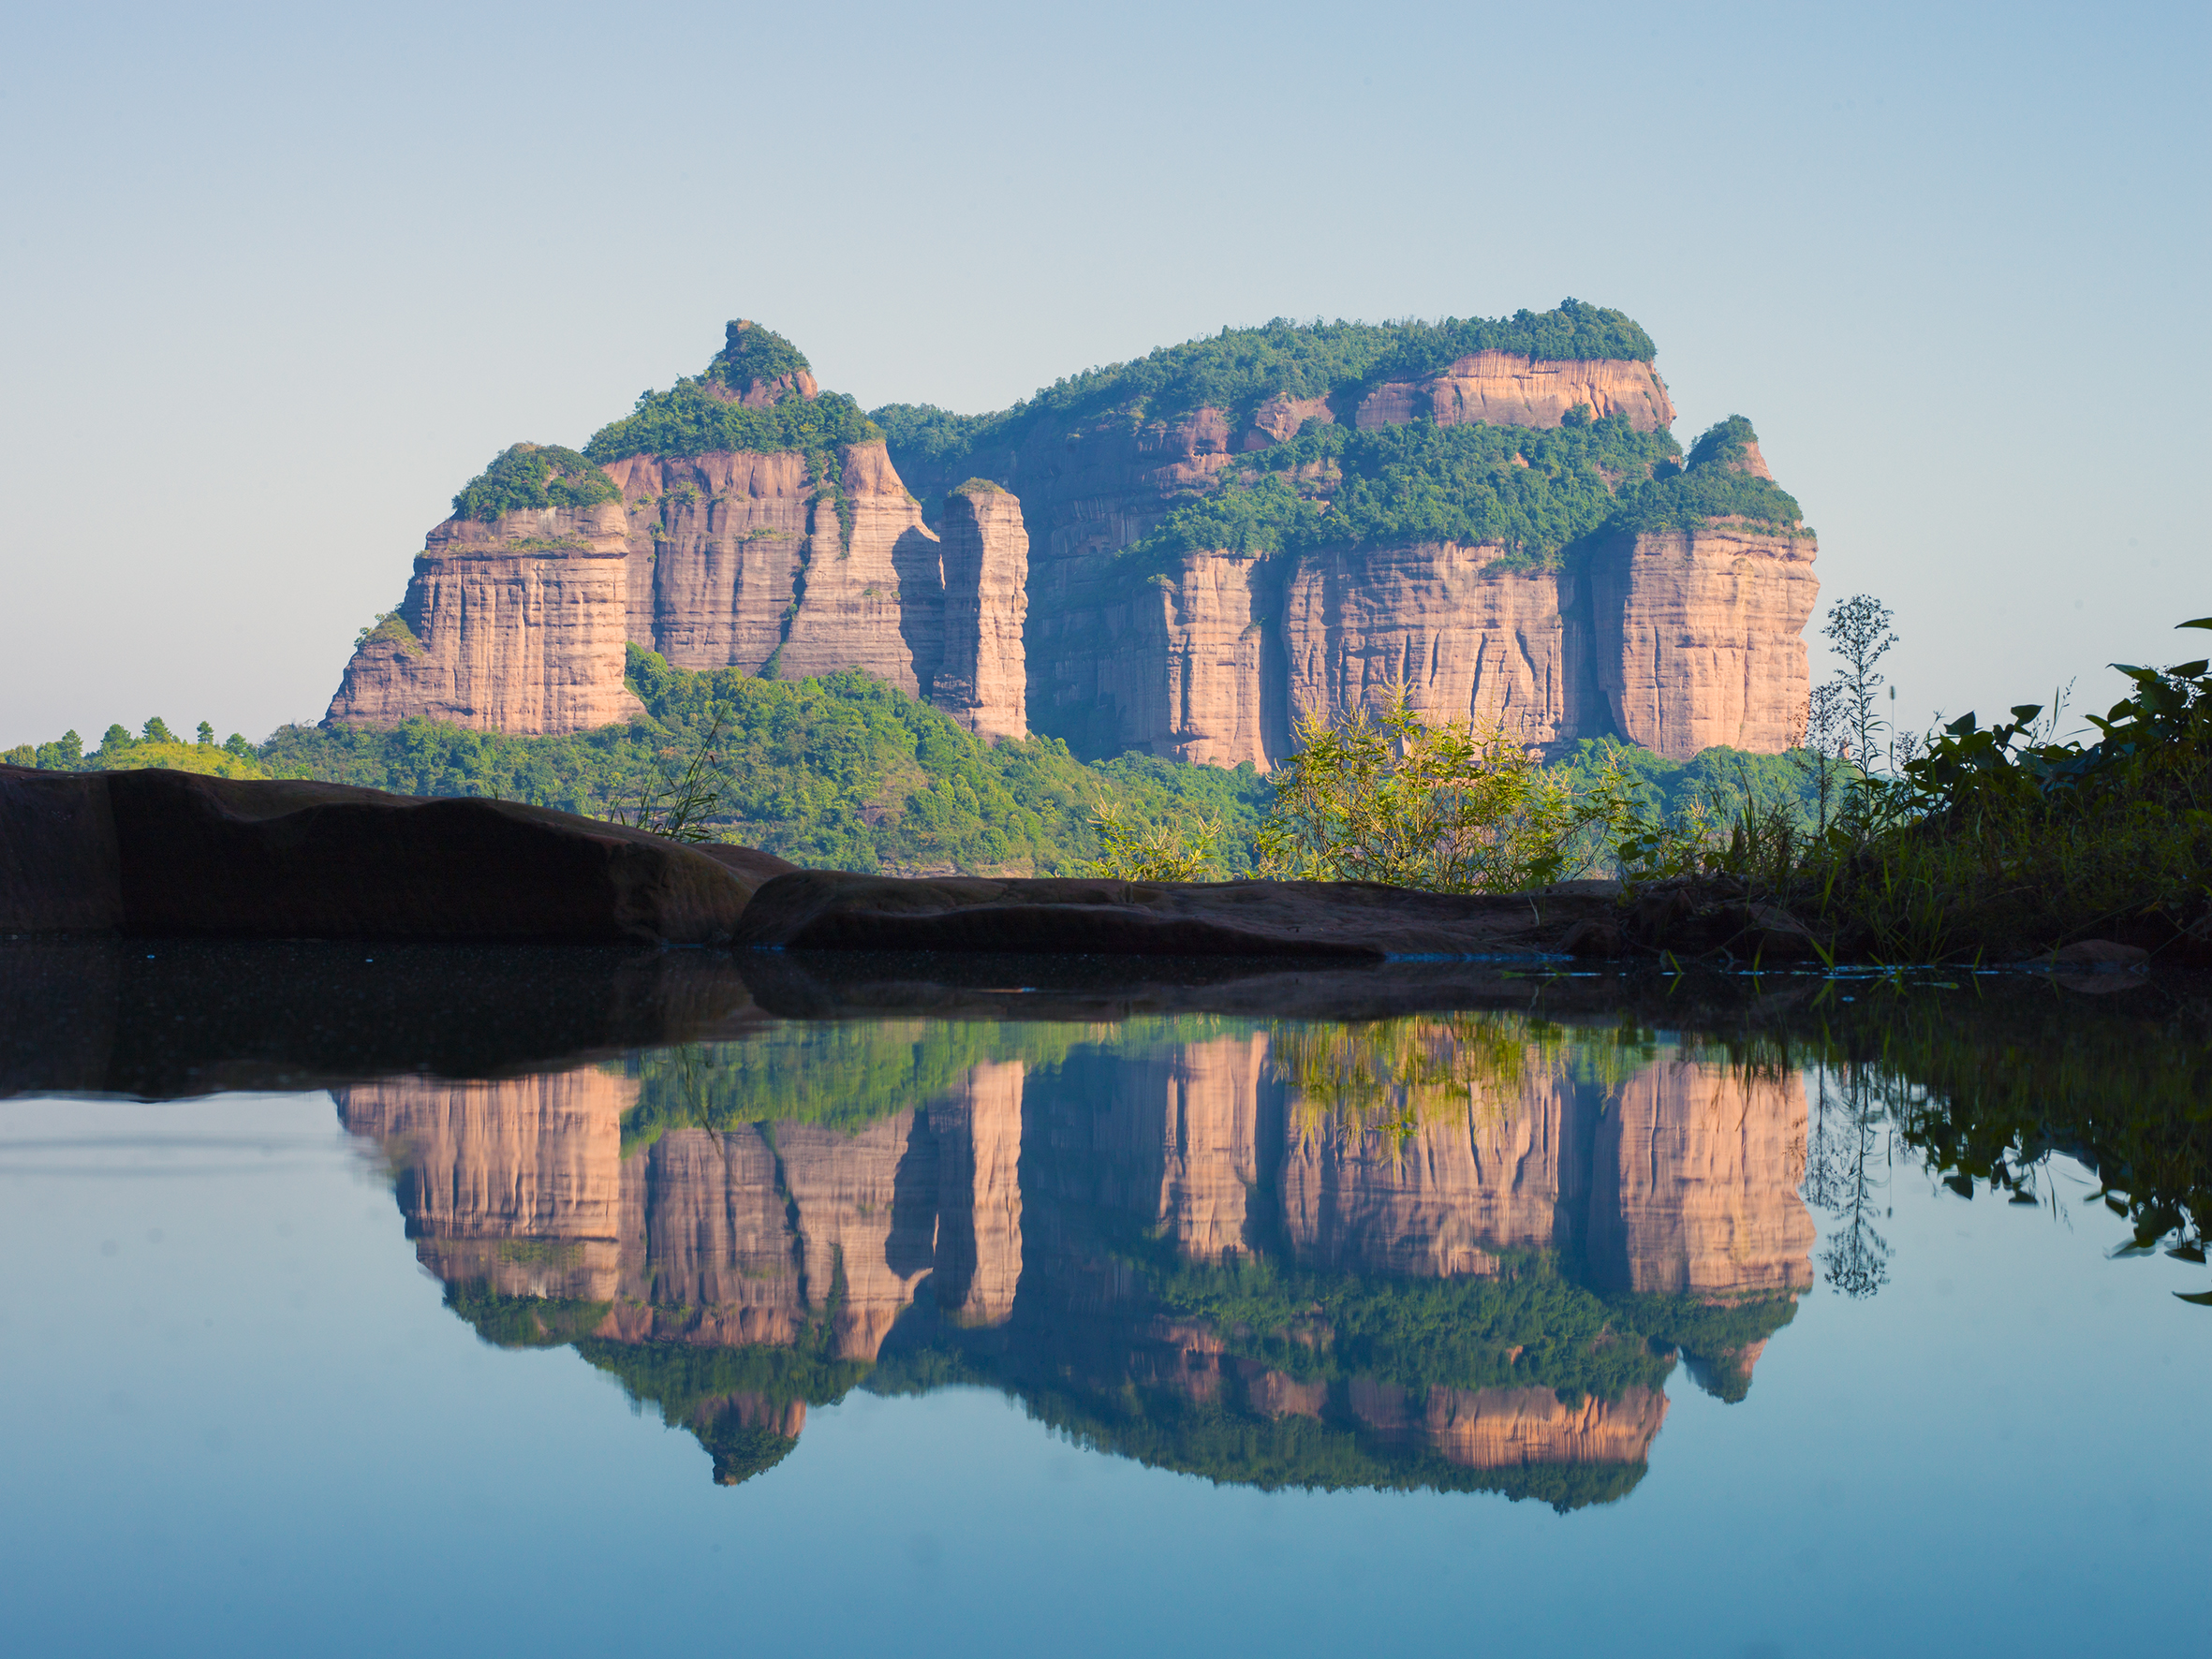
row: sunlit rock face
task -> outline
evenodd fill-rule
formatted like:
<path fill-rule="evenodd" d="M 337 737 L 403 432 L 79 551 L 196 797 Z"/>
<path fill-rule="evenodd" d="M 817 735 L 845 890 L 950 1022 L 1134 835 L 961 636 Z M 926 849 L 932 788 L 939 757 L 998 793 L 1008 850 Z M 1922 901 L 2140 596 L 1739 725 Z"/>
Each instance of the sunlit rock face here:
<path fill-rule="evenodd" d="M 1590 1199 L 1590 1135 L 1595 1112 L 1570 1078 L 1548 1069 L 1532 1072 L 1515 1099 L 1477 1098 L 1450 1115 L 1431 1118 L 1404 1138 L 1391 1129 L 1349 1125 L 1329 1115 L 1325 1102 L 1307 1102 L 1294 1118 L 1281 1178 L 1287 1233 L 1303 1262 L 1334 1270 L 1443 1277 L 1496 1272 L 1501 1250 L 1547 1250 L 1572 1238 L 1574 1217 Z"/>
<path fill-rule="evenodd" d="M 1794 1291 L 1809 1286 L 1814 1225 L 1798 1191 L 1803 1176 L 1807 1102 L 1802 1076 L 1793 1072 L 1774 1078 L 1740 1075 L 1721 1066 L 1662 1063 L 1641 1070 L 1624 1082 L 1594 1131 L 1593 1183 L 1614 1195 L 1611 1204 L 1592 1207 L 1586 1251 L 1599 1284 L 1641 1291 L 1685 1292 L 1700 1295 Z"/>
<path fill-rule="evenodd" d="M 325 718 L 332 723 L 385 727 L 414 716 L 516 734 L 568 733 L 627 719 L 642 708 L 624 683 L 626 640 L 660 652 L 680 668 L 772 670 L 790 679 L 859 668 L 916 697 L 929 697 L 943 654 L 944 575 L 938 542 L 877 442 L 838 450 L 833 492 L 813 475 L 804 453 L 715 452 L 675 460 L 636 455 L 604 469 L 624 498 L 589 507 L 509 512 L 490 524 L 454 516 L 431 531 L 398 613 L 409 633 L 387 629 L 358 647 Z M 1004 664 L 986 663 L 987 719 L 1004 724 Z M 998 552 L 990 571 L 1003 584 L 1009 554 Z M 966 697 L 973 705 L 976 666 L 971 643 Z"/>
<path fill-rule="evenodd" d="M 674 1340 L 719 1346 L 793 1343 L 812 1322 L 829 1320 L 833 1352 L 840 1358 L 871 1358 L 929 1265 L 926 1251 L 935 1194 L 900 1196 L 898 1177 L 916 1123 L 910 1110 L 877 1123 L 850 1137 L 807 1124 L 774 1124 L 773 1137 L 751 1125 L 723 1133 L 696 1127 L 671 1131 L 623 1165 L 623 1295 L 603 1333 L 625 1341 Z"/>
<path fill-rule="evenodd" d="M 672 1129 L 624 1158 L 621 1116 L 638 1098 L 637 1082 L 599 1068 L 484 1083 L 403 1079 L 335 1091 L 342 1123 L 380 1144 L 422 1264 L 449 1284 L 480 1284 L 504 1295 L 611 1303 L 596 1334 L 624 1342 L 677 1341 L 711 1346 L 789 1345 L 824 1323 L 836 1358 L 870 1360 L 923 1279 L 940 1273 L 951 1313 L 981 1325 L 1004 1321 L 1022 1271 L 1021 1064 L 984 1063 L 936 1107 L 901 1111 L 851 1133 L 806 1123 Z"/>
<path fill-rule="evenodd" d="M 630 549 L 625 514 L 617 504 L 589 507 L 512 511 L 489 523 L 455 517 L 430 532 L 396 615 L 406 627 L 382 626 L 357 647 L 327 712 L 332 723 L 381 727 L 418 717 L 470 727 L 517 734 L 574 731 L 625 720 L 643 708 L 624 682 Z"/>
<path fill-rule="evenodd" d="M 1019 1062 L 986 1062 L 974 1066 L 955 1100 L 931 1109 L 929 1119 L 937 1139 L 938 1182 L 934 1260 L 937 1305 L 959 1323 L 982 1326 L 1003 1325 L 1011 1313 L 1023 1264 L 1022 1199 L 1019 1172 L 1025 1066 Z"/>
<path fill-rule="evenodd" d="M 397 1177 L 396 1193 L 424 1266 L 445 1282 L 482 1281 L 502 1294 L 604 1302 L 617 1294 L 619 1242 L 625 1231 L 619 1121 L 637 1095 L 636 1083 L 595 1067 L 489 1082 L 400 1079 L 336 1091 L 340 1121 L 349 1132 L 376 1141 Z"/>
<path fill-rule="evenodd" d="M 1314 421 L 1372 431 L 1416 421 L 1547 430 L 1586 411 L 1650 433 L 1675 418 L 1665 384 L 1644 360 L 1548 360 L 1484 350 L 1424 375 L 1319 397 L 1272 396 L 1253 410 L 1204 406 L 1156 417 L 1138 404 L 1027 424 L 1011 443 L 954 457 L 908 452 L 904 478 L 881 441 L 804 450 L 627 456 L 603 468 L 620 498 L 587 507 L 509 512 L 492 523 L 452 517 L 430 531 L 397 616 L 358 646 L 326 720 L 381 727 L 417 716 L 517 734 L 567 733 L 629 719 L 641 710 L 624 680 L 626 641 L 659 652 L 681 668 L 798 677 L 859 668 L 931 703 L 982 736 L 1051 735 L 1097 758 L 1137 750 L 1182 761 L 1269 770 L 1293 752 L 1298 717 L 1369 708 L 1398 685 L 1430 719 L 1492 721 L 1530 745 L 1617 734 L 1678 758 L 1715 743 L 1779 751 L 1800 738 L 1807 686 L 1803 630 L 1817 595 L 1815 538 L 1714 517 L 1688 529 L 1599 537 L 1534 563 L 1518 542 L 1459 545 L 1407 534 L 1270 557 L 1249 546 L 1187 549 L 1138 568 L 1123 556 L 1184 505 L 1246 475 L 1257 455 Z M 782 376 L 734 400 L 755 407 L 782 393 Z M 1735 464 L 1768 477 L 1754 444 Z M 943 507 L 938 531 L 925 524 L 922 496 Z M 1319 461 L 1303 462 L 1305 485 L 1322 482 Z"/>
<path fill-rule="evenodd" d="M 1722 1398 L 1740 1399 L 1763 1342 L 1809 1279 L 1810 1219 L 1799 1196 L 1807 1103 L 1802 1080 L 1707 1064 L 1659 1047 L 1590 1049 L 1523 1023 L 1454 1016 L 1343 1025 L 1223 1026 L 1114 1047 L 1077 1045 L 1056 1062 L 980 1061 L 933 1096 L 847 1129 L 795 1122 L 668 1127 L 624 1156 L 621 1135 L 641 1085 L 609 1068 L 472 1084 L 407 1079 L 336 1092 L 342 1122 L 379 1145 L 422 1263 L 464 1295 L 455 1306 L 494 1340 L 611 1342 L 707 1447 L 723 1480 L 770 1468 L 804 1426 L 804 1399 L 830 1400 L 879 1360 L 906 1314 L 1020 1392 L 1039 1386 L 1100 1400 L 1160 1398 L 1304 1435 L 1303 1418 L 1344 1459 L 1409 1458 L 1404 1468 L 1503 1471 L 1604 1464 L 1630 1486 L 1663 1419 L 1671 1342 L 1691 1348 L 1690 1374 Z M 667 1394 L 671 1351 L 787 1355 L 792 1381 Z M 1558 1287 L 1530 1331 L 1430 1354 L 1433 1321 L 1512 1319 L 1513 1277 L 1534 1272 Z M 488 1305 L 469 1286 L 561 1306 L 538 1329 L 492 1324 L 537 1302 Z M 1614 1321 L 1648 1314 L 1615 1358 L 1600 1361 Z"/>
<path fill-rule="evenodd" d="M 1497 1469 L 1545 1463 L 1643 1462 L 1667 1414 L 1665 1394 L 1647 1387 L 1629 1387 L 1614 1402 L 1588 1396 L 1574 1405 L 1564 1404 L 1549 1387 L 1467 1389 L 1434 1386 L 1419 1396 L 1393 1385 L 1362 1378 L 1350 1383 L 1350 1410 L 1362 1425 L 1383 1435 L 1425 1444 L 1448 1461 L 1468 1468 Z"/>
<path fill-rule="evenodd" d="M 941 530 L 942 565 L 945 593 L 943 649 L 931 699 L 965 727 L 987 737 L 1027 738 L 1025 634 L 1027 608 L 1028 540 L 1017 498 L 984 480 L 972 480 L 949 492 Z"/>

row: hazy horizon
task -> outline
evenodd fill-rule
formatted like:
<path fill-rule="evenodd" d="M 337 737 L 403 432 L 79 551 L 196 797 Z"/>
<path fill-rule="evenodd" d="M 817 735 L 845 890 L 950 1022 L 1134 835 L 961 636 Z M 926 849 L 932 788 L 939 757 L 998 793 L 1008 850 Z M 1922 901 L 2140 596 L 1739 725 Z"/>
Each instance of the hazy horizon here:
<path fill-rule="evenodd" d="M 1821 537 L 1821 604 L 1870 591 L 1896 609 L 1901 719 L 2035 700 L 2077 676 L 2076 708 L 2102 709 L 2120 685 L 2101 664 L 2201 655 L 2172 626 L 2212 607 L 2175 496 L 2138 483 L 2190 473 L 2205 436 L 2204 331 L 2206 13 L 2193 7 L 1874 8 L 1783 20 L 1745 6 L 1676 18 L 1607 5 L 1480 15 L 1462 8 L 1277 7 L 1228 15 L 1140 6 L 1096 17 L 967 7 L 929 17 L 867 5 L 792 12 L 667 6 L 645 27 L 581 9 L 399 7 L 354 20 L 256 9 L 96 8 L 19 21 L 16 83 L 4 103 L 15 253 L 2 277 L 10 497 L 0 746 L 161 718 L 259 739 L 283 721 L 319 719 L 361 625 L 400 601 L 413 555 L 457 488 L 516 439 L 572 444 L 714 353 L 726 317 L 760 318 L 807 352 L 823 385 L 861 400 L 995 409 L 1078 370 L 1267 317 L 1489 316 L 1575 297 L 1627 311 L 1657 340 L 1682 440 L 1739 411 Z"/>

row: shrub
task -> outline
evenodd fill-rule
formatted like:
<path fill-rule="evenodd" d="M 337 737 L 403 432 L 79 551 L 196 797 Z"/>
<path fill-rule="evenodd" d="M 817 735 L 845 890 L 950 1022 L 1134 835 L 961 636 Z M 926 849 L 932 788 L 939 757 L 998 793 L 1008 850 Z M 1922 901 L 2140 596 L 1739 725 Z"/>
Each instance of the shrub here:
<path fill-rule="evenodd" d="M 561 447 L 519 443 L 501 452 L 483 471 L 452 498 L 455 516 L 488 522 L 509 511 L 553 507 L 582 507 L 619 499 L 619 491 L 604 472 L 582 455 Z"/>
<path fill-rule="evenodd" d="M 1333 726 L 1311 714 L 1299 723 L 1300 751 L 1276 773 L 1275 802 L 1258 836 L 1261 874 L 1292 879 L 1362 880 L 1444 892 L 1510 892 L 1558 880 L 1570 863 L 1569 844 L 1594 811 L 1526 748 L 1494 727 L 1483 730 L 1460 722 L 1431 727 L 1413 712 L 1401 685 L 1378 719 L 1363 707 Z"/>

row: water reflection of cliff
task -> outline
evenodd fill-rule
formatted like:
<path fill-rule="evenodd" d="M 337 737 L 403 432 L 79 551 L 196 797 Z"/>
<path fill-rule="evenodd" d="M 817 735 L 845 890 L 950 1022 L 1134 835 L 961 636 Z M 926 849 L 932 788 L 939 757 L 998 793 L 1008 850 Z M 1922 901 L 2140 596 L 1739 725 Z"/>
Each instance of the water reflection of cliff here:
<path fill-rule="evenodd" d="M 1568 1505 L 1621 1495 L 1638 1479 L 1667 1408 L 1661 1384 L 1680 1355 L 1715 1392 L 1740 1399 L 1760 1349 L 1807 1282 L 1812 1226 L 1798 1196 L 1806 1112 L 1799 1079 L 1731 1073 L 1615 1034 L 1537 1028 L 1502 1015 L 1270 1028 L 1202 1019 L 1099 1027 L 883 1022 L 783 1026 L 746 1043 L 655 1052 L 628 1064 L 486 1084 L 400 1080 L 337 1091 L 343 1122 L 383 1146 L 420 1257 L 490 1341 L 569 1343 L 700 1437 L 724 1481 L 745 1478 L 790 1450 L 806 1411 L 861 1382 L 890 1392 L 968 1380 L 1014 1391 L 1035 1415 L 1097 1446 L 1216 1478 L 1277 1484 L 1492 1488 Z"/>

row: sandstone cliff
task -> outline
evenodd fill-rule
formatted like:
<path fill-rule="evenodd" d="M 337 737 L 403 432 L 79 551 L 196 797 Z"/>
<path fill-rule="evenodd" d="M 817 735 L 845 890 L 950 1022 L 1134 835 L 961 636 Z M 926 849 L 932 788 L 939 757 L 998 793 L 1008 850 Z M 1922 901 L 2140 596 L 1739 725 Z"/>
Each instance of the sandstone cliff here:
<path fill-rule="evenodd" d="M 489 523 L 455 517 L 430 533 L 396 616 L 359 645 L 330 707 L 330 721 L 385 727 L 414 716 L 483 729 L 523 733 L 574 731 L 627 720 L 642 707 L 623 683 L 630 542 L 622 508 L 604 505 L 508 512 Z"/>
<path fill-rule="evenodd" d="M 1802 631 L 1816 596 L 1813 543 L 1739 418 L 1708 433 L 1689 459 L 1765 485 L 1786 517 L 1747 516 L 1705 491 L 1600 534 L 1556 501 L 1660 489 L 1682 452 L 1665 433 L 1675 413 L 1640 330 L 1572 303 L 1549 316 L 1623 355 L 1577 357 L 1486 346 L 1394 373 L 1394 357 L 1335 383 L 1224 398 L 1137 374 L 1128 392 L 985 418 L 969 447 L 910 448 L 906 477 L 858 414 L 807 422 L 832 404 L 792 346 L 751 323 L 735 323 L 709 371 L 593 441 L 614 500 L 453 518 L 431 533 L 395 621 L 371 632 L 347 668 L 328 719 L 380 726 L 416 715 L 516 733 L 572 731 L 630 717 L 638 706 L 621 682 L 625 640 L 660 652 L 677 666 L 798 676 L 861 668 L 990 736 L 1055 735 L 1087 756 L 1138 750 L 1179 760 L 1266 769 L 1289 753 L 1296 719 L 1374 702 L 1401 682 L 1429 716 L 1497 722 L 1533 745 L 1612 733 L 1679 758 L 1717 742 L 1776 751 L 1799 736 L 1806 685 Z M 1266 477 L 1270 452 L 1319 432 L 1361 444 L 1412 423 L 1422 432 L 1621 433 L 1648 439 L 1605 460 L 1541 455 L 1542 443 L 1426 477 L 1394 524 L 1458 492 L 1487 492 L 1513 531 L 1453 536 L 1383 530 L 1295 546 L 1175 544 L 1165 555 L 1126 556 L 1192 502 L 1225 501 Z M 1321 519 L 1355 482 L 1327 457 L 1301 460 L 1294 486 Z M 943 508 L 933 532 L 913 490 Z"/>
<path fill-rule="evenodd" d="M 1664 386 L 1649 363 L 1619 360 L 1543 361 L 1509 352 L 1486 351 L 1459 359 L 1441 374 L 1420 381 L 1386 382 L 1359 401 L 1354 418 L 1362 428 L 1395 424 L 1426 415 L 1442 426 L 1476 421 L 1536 427 L 1556 425 L 1579 404 L 1600 418 L 1618 412 L 1640 431 L 1670 427 L 1676 416 Z"/>
<path fill-rule="evenodd" d="M 942 663 L 931 699 L 968 728 L 987 736 L 1027 737 L 1025 627 L 1027 608 L 1028 540 L 1017 498 L 985 480 L 972 480 L 949 492 L 941 529 L 944 607 Z"/>
<path fill-rule="evenodd" d="M 1551 430 L 1590 412 L 1652 433 L 1674 418 L 1663 383 L 1644 361 L 1546 361 L 1482 352 L 1421 380 L 1385 383 L 1352 400 L 1270 398 L 1242 418 L 1213 405 L 1146 421 L 1112 409 L 1065 427 L 1040 420 L 1016 442 L 962 457 L 1019 495 L 1032 538 L 1028 678 L 1031 725 L 1088 755 L 1134 748 L 1172 759 L 1267 769 L 1290 752 L 1294 720 L 1376 701 L 1401 679 L 1430 717 L 1496 721 L 1534 745 L 1615 733 L 1679 759 L 1717 741 L 1777 751 L 1796 741 L 1806 691 L 1802 633 L 1815 596 L 1812 536 L 1718 522 L 1708 532 L 1619 536 L 1533 567 L 1518 547 L 1406 538 L 1320 547 L 1296 557 L 1263 558 L 1219 550 L 1188 550 L 1151 575 L 1123 569 L 1113 557 L 1158 529 L 1177 504 L 1220 492 L 1239 465 L 1313 423 L 1372 431 L 1418 419 Z M 1694 718 L 1650 719 L 1644 706 L 1696 710 Z M 1753 443 L 1742 470 L 1772 480 Z M 1659 563 L 1628 565 L 1642 586 L 1620 574 L 1630 551 Z M 1666 563 L 1675 541 L 1693 551 Z"/>
<path fill-rule="evenodd" d="M 1663 1418 L 1666 1360 L 1634 1338 L 1644 1379 L 1603 1398 L 1557 1391 L 1557 1370 L 1528 1375 L 1519 1344 L 1491 1360 L 1505 1385 L 1466 1383 L 1464 1343 L 1433 1355 L 1415 1327 L 1358 1313 L 1393 1307 L 1408 1285 L 1497 1285 L 1471 1318 L 1512 1317 L 1513 1274 L 1547 1259 L 1596 1311 L 1582 1328 L 1599 1343 L 1641 1292 L 1781 1307 L 1807 1284 L 1811 1225 L 1798 1195 L 1806 1107 L 1801 1081 L 1757 1079 L 1666 1053 L 1592 1066 L 1552 1039 L 1453 1026 L 1453 1039 L 1504 1056 L 1478 1083 L 1450 1082 L 1377 1116 L 1290 1078 L 1276 1033 L 1256 1028 L 1130 1041 L 1038 1069 L 1006 1060 L 970 1064 L 951 1089 L 848 1131 L 807 1123 L 669 1128 L 625 1157 L 621 1135 L 640 1083 L 604 1066 L 487 1083 L 403 1079 L 335 1091 L 341 1122 L 380 1148 L 420 1259 L 469 1312 L 496 1291 L 500 1319 L 538 1317 L 541 1340 L 598 1339 L 600 1362 L 650 1378 L 680 1349 L 759 1349 L 743 1389 L 663 1402 L 715 1454 L 717 1478 L 739 1479 L 777 1458 L 804 1424 L 804 1398 L 831 1399 L 877 1359 L 909 1312 L 938 1321 L 973 1366 L 1004 1368 L 1009 1387 L 1162 1393 L 1271 1422 L 1302 1417 L 1368 1447 L 1478 1470 L 1642 1463 Z M 1276 1330 L 1203 1316 L 1159 1299 L 1217 1287 L 1234 1299 L 1278 1282 L 1324 1297 Z M 1760 1347 L 1755 1331 L 1733 1351 L 1692 1355 L 1692 1375 L 1739 1398 Z M 1351 1076 L 1377 1027 L 1336 1029 Z M 1307 1350 L 1320 1369 L 1284 1367 L 1282 1344 Z M 1433 1050 L 1443 1027 L 1408 1034 Z"/>
<path fill-rule="evenodd" d="M 1817 601 L 1813 537 L 1716 520 L 1702 529 L 1613 536 L 1591 554 L 1587 574 L 1588 617 L 1596 624 L 1592 659 L 1615 729 L 1624 738 L 1663 755 L 1684 758 L 1716 743 L 1768 753 L 1788 749 L 1801 739 L 1810 681 L 1803 632 Z"/>
<path fill-rule="evenodd" d="M 1430 1388 L 1419 1397 L 1390 1384 L 1362 1378 L 1351 1385 L 1350 1410 L 1364 1426 L 1388 1438 L 1423 1442 L 1448 1461 L 1471 1468 L 1498 1469 L 1554 1463 L 1643 1463 L 1663 1422 L 1668 1403 L 1662 1391 L 1630 1387 L 1613 1402 L 1588 1395 L 1573 1406 L 1563 1403 L 1554 1389 L 1543 1387 L 1467 1389 L 1443 1387 Z"/>

